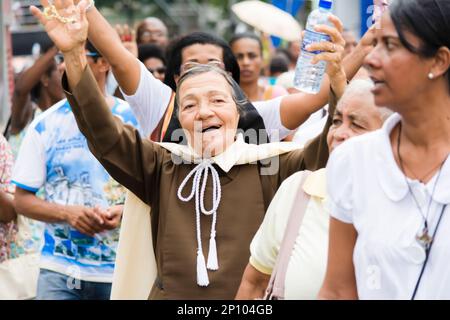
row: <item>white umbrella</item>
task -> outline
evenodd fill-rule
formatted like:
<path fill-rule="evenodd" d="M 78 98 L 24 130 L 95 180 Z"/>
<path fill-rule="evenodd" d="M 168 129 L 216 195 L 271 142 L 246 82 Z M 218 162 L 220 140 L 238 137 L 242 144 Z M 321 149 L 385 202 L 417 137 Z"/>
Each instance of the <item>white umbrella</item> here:
<path fill-rule="evenodd" d="M 239 19 L 257 29 L 267 34 L 273 35 L 289 41 L 296 41 L 300 40 L 302 30 L 298 22 L 288 13 L 270 4 L 259 1 L 245 1 L 232 5 L 232 11 L 236 14 Z"/>

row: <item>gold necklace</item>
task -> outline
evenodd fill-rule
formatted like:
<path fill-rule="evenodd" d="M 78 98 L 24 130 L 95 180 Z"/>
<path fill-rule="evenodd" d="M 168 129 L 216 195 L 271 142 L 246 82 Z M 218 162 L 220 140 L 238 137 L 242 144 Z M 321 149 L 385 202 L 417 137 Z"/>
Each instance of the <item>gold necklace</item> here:
<path fill-rule="evenodd" d="M 429 171 L 421 178 L 409 167 L 405 164 L 403 164 L 404 168 L 408 170 L 412 175 L 414 178 L 415 179 L 423 183 L 425 183 L 427 177 L 428 177 L 434 172 L 441 166 L 442 166 L 442 163 L 439 163 L 435 166 Z M 404 170 L 405 172 L 406 175 L 406 170 Z"/>

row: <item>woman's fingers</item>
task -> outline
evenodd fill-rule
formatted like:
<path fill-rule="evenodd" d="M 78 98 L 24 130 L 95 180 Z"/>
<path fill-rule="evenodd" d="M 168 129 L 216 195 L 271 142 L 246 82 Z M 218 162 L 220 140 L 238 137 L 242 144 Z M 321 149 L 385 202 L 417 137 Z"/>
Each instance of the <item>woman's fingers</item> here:
<path fill-rule="evenodd" d="M 86 0 L 82 0 L 78 3 L 77 7 L 79 8 L 80 17 L 80 21 L 83 21 L 87 19 L 86 16 L 86 9 L 88 5 L 88 2 Z M 69 0 L 71 1 L 73 0 Z"/>
<path fill-rule="evenodd" d="M 41 11 L 41 10 L 34 6 L 30 6 L 30 11 L 33 15 L 34 16 L 38 19 L 43 26 L 45 26 L 47 22 L 47 20 L 44 15 Z"/>
<path fill-rule="evenodd" d="M 49 0 L 40 0 L 41 5 L 45 8 L 50 6 L 49 2 L 47 1 Z"/>
<path fill-rule="evenodd" d="M 333 23 L 335 27 L 339 32 L 340 33 L 342 33 L 344 29 L 343 23 L 341 21 L 337 16 L 331 14 L 328 19 L 329 19 L 329 21 Z"/>
<path fill-rule="evenodd" d="M 71 0 L 60 0 L 58 6 L 56 6 L 56 1 L 55 3 L 55 7 L 59 10 L 63 9 L 62 10 L 66 9 L 66 10 L 72 6 L 73 6 L 73 1 Z"/>
<path fill-rule="evenodd" d="M 334 53 L 326 52 L 322 52 L 322 53 L 315 55 L 313 59 L 311 61 L 312 64 L 316 64 L 321 61 L 332 62 L 336 62 L 337 64 L 340 60 L 336 54 Z"/>
<path fill-rule="evenodd" d="M 340 53 L 344 51 L 344 47 L 331 42 L 325 41 L 323 42 L 313 43 L 305 48 L 309 51 L 313 51 L 311 52 L 318 51 L 323 51 L 333 53 Z"/>
<path fill-rule="evenodd" d="M 65 9 L 64 2 L 64 0 L 54 0 L 53 3 L 56 9 L 59 11 L 63 9 Z"/>
<path fill-rule="evenodd" d="M 135 35 L 134 30 L 131 29 L 128 24 L 121 25 L 117 24 L 115 28 L 117 33 L 119 36 L 122 42 L 133 42 L 135 38 Z"/>
<path fill-rule="evenodd" d="M 322 33 L 324 33 L 330 36 L 332 42 L 338 44 L 345 46 L 345 41 L 342 36 L 340 32 L 334 27 L 329 26 L 325 25 L 318 25 L 315 27 L 315 31 Z"/>
<path fill-rule="evenodd" d="M 134 30 L 132 30 L 128 24 L 124 24 L 124 25 L 117 24 L 115 28 L 117 33 L 122 41 L 123 42 L 134 42 L 136 37 Z"/>
<path fill-rule="evenodd" d="M 135 38 L 135 34 L 133 29 L 127 24 L 125 24 L 123 28 L 123 37 L 124 37 L 123 41 L 128 42 L 134 42 Z"/>

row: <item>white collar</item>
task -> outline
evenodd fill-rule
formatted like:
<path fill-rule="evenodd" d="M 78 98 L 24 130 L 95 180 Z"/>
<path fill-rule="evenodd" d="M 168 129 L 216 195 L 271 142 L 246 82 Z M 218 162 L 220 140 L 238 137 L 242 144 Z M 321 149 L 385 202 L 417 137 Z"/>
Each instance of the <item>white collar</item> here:
<path fill-rule="evenodd" d="M 377 136 L 375 143 L 377 144 L 375 157 L 376 163 L 376 170 L 379 183 L 387 196 L 393 201 L 397 202 L 405 198 L 409 192 L 408 186 L 404 175 L 398 166 L 393 153 L 390 138 L 390 134 L 395 127 L 401 120 L 401 116 L 396 113 L 387 119 Z M 425 186 L 429 194 L 433 196 L 433 200 L 442 204 L 450 204 L 450 156 L 445 162 L 442 168 L 442 172 L 433 195 L 433 190 L 437 174 Z"/>
<path fill-rule="evenodd" d="M 309 195 L 313 197 L 319 198 L 323 200 L 327 197 L 326 178 L 326 168 L 321 169 L 313 172 L 308 176 L 303 185 L 303 191 Z"/>
<path fill-rule="evenodd" d="M 204 287 L 209 285 L 208 270 L 214 271 L 219 269 L 219 260 L 217 255 L 216 236 L 216 229 L 217 215 L 221 199 L 221 184 L 219 175 L 213 164 L 219 166 L 224 172 L 228 172 L 234 165 L 249 164 L 280 155 L 299 148 L 299 146 L 292 143 L 277 143 L 258 145 L 252 145 L 245 143 L 242 134 L 239 134 L 235 142 L 222 153 L 217 156 L 207 159 L 200 156 L 189 146 L 185 146 L 172 143 L 159 143 L 159 145 L 168 150 L 173 154 L 190 163 L 197 164 L 184 179 L 178 189 L 178 197 L 181 201 L 186 202 L 195 201 L 195 214 L 197 242 L 197 285 Z M 208 216 L 212 215 L 211 229 L 208 254 L 206 260 L 203 251 L 200 220 L 202 214 Z M 209 210 L 205 208 L 204 198 L 208 176 L 211 175 L 213 189 L 212 194 L 213 207 Z M 192 186 L 191 191 L 187 196 L 183 195 L 185 187 L 192 178 Z M 176 162 L 178 159 L 172 157 L 172 161 Z"/>
<path fill-rule="evenodd" d="M 279 142 L 259 145 L 249 144 L 245 142 L 242 134 L 238 134 L 235 142 L 222 153 L 210 159 L 212 163 L 213 163 L 220 167 L 226 173 L 230 171 L 233 166 L 252 163 L 290 152 L 301 148 L 299 145 L 291 142 Z M 192 163 L 200 163 L 204 159 L 195 152 L 192 147 L 173 143 L 157 143 L 161 146 L 171 152 L 171 153 L 180 157 L 185 161 Z"/>

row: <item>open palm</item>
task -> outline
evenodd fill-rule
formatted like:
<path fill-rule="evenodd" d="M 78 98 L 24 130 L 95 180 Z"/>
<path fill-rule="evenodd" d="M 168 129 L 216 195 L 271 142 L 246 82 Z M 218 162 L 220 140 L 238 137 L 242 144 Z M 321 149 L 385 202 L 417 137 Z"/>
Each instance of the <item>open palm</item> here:
<path fill-rule="evenodd" d="M 44 13 L 34 6 L 30 7 L 30 10 L 35 17 L 38 18 L 44 27 L 47 33 L 57 47 L 63 52 L 68 52 L 76 48 L 83 47 L 87 38 L 88 30 L 88 22 L 86 18 L 86 9 L 87 3 L 83 0 L 76 5 L 74 4 L 72 0 L 55 0 L 54 5 L 59 16 L 70 19 L 72 21 L 65 23 L 55 17 L 48 19 L 44 14 Z M 50 7 L 48 0 L 42 0 L 40 1 L 44 8 Z"/>

